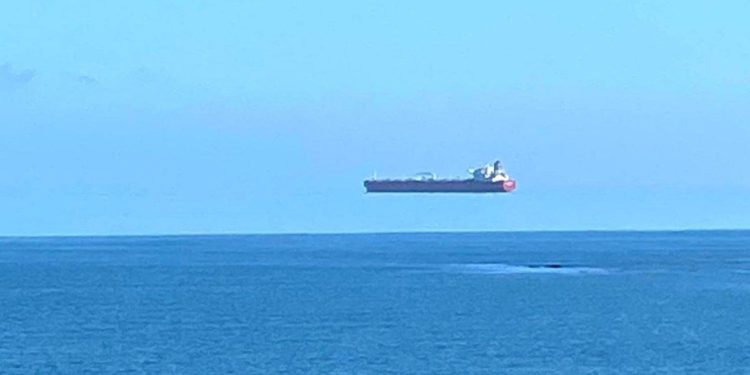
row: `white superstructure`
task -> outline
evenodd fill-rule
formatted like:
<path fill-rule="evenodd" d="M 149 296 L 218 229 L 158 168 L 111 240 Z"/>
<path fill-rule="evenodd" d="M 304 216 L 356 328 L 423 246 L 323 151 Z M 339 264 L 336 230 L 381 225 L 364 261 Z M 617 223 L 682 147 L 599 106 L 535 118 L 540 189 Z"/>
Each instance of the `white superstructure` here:
<path fill-rule="evenodd" d="M 489 181 L 494 182 L 509 181 L 510 177 L 509 176 L 498 160 L 493 164 L 488 164 L 480 168 L 476 169 L 470 169 L 469 172 L 473 176 L 474 180 L 479 181 Z"/>

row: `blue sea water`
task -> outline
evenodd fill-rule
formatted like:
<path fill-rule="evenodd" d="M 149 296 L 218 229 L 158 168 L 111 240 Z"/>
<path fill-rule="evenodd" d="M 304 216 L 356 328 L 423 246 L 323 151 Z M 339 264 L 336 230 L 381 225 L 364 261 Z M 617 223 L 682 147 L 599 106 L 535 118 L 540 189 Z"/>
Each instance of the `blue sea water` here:
<path fill-rule="evenodd" d="M 715 232 L 647 232 L 403 234 L 39 238 L 0 238 L 0 374 L 162 373 L 167 374 L 286 373 L 381 374 L 750 374 L 750 231 L 719 231 Z M 537 267 L 546 264 L 561 264 L 561 268 Z"/>

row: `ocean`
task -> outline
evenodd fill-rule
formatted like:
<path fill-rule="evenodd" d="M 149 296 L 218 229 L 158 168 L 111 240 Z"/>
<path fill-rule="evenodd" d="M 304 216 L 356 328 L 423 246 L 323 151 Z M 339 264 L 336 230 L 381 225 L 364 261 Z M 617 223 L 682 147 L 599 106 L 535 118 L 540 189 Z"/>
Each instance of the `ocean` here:
<path fill-rule="evenodd" d="M 750 232 L 744 231 L 673 232 L 437 233 L 401 234 L 169 236 L 142 237 L 0 238 L 0 374 L 93 374 L 116 373 L 178 374 L 259 374 L 282 373 L 319 374 L 750 374 Z"/>

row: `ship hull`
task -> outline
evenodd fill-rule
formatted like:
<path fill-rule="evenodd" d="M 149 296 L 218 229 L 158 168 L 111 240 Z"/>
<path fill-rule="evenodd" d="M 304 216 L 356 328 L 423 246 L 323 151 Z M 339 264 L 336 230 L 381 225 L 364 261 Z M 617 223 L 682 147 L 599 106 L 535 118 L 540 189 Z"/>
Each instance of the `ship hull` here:
<path fill-rule="evenodd" d="M 366 180 L 364 185 L 368 193 L 507 193 L 515 190 L 516 184 L 514 180 L 507 181 L 489 182 L 470 180 L 428 180 L 424 181 L 418 180 Z"/>

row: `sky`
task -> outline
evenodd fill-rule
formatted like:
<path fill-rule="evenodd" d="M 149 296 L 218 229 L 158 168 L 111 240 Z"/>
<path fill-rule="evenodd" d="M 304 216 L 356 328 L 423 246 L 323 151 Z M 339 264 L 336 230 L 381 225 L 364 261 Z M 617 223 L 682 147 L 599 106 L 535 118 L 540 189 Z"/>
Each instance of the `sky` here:
<path fill-rule="evenodd" d="M 721 229 L 750 228 L 750 29 L 748 1 L 723 1 L 325 1 L 13 1 L 0 3 L 0 236 L 312 232 Z M 499 158 L 519 184 L 516 193 L 495 195 L 365 195 L 362 180 L 369 176 L 408 176 L 425 170 L 453 177 Z"/>

